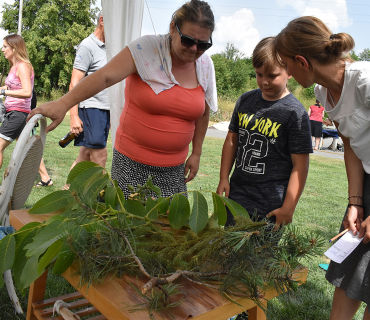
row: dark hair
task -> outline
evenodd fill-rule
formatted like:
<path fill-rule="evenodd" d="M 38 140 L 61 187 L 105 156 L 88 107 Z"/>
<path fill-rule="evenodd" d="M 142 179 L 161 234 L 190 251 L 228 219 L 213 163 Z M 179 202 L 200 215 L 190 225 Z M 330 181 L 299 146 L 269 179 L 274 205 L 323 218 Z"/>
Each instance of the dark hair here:
<path fill-rule="evenodd" d="M 181 30 L 181 28 L 185 22 L 189 22 L 198 25 L 203 28 L 205 28 L 213 32 L 215 27 L 214 16 L 210 6 L 207 2 L 198 0 L 192 0 L 187 2 L 176 11 L 172 15 L 171 23 L 174 22 Z"/>
<path fill-rule="evenodd" d="M 273 48 L 275 37 L 268 37 L 263 39 L 258 43 L 253 51 L 252 59 L 252 63 L 254 68 L 259 68 L 263 66 L 264 66 L 265 70 L 265 71 L 270 72 L 277 66 L 281 67 L 281 64 L 277 62 L 275 57 L 274 54 L 274 46 Z"/>
<path fill-rule="evenodd" d="M 304 57 L 309 61 L 315 61 L 323 65 L 343 59 L 349 59 L 348 55 L 344 55 L 354 48 L 354 40 L 349 34 L 345 33 L 332 34 L 332 33 L 324 23 L 318 18 L 310 16 L 305 16 L 290 21 L 286 27 L 276 36 L 275 43 L 275 54 L 277 57 L 279 53 L 288 57 L 293 58 L 297 55 L 300 55 Z"/>

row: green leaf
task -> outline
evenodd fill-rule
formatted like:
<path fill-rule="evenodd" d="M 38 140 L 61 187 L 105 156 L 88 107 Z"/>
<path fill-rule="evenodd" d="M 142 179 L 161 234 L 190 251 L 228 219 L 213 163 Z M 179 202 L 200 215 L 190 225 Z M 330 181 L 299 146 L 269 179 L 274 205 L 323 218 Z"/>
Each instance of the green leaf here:
<path fill-rule="evenodd" d="M 23 289 L 29 287 L 41 274 L 38 273 L 37 269 L 39 256 L 32 256 L 32 257 L 28 259 L 23 269 L 20 279 L 20 288 Z"/>
<path fill-rule="evenodd" d="M 130 213 L 135 215 L 143 217 L 146 215 L 145 208 L 139 201 L 138 201 L 130 199 L 126 200 L 124 204 L 124 208 Z"/>
<path fill-rule="evenodd" d="M 172 229 L 178 230 L 179 229 L 187 223 L 190 213 L 190 207 L 188 199 L 185 196 L 181 194 L 175 194 L 172 200 L 170 205 L 168 218 Z"/>
<path fill-rule="evenodd" d="M 90 186 L 94 181 L 95 180 L 91 177 L 96 175 L 94 174 L 99 174 L 101 178 L 103 175 L 104 169 L 101 167 L 95 164 L 95 166 L 88 168 L 75 177 L 71 183 L 70 186 L 69 191 L 74 190 L 78 192 L 82 192 L 85 188 Z"/>
<path fill-rule="evenodd" d="M 155 220 L 158 219 L 158 213 L 157 208 L 155 208 L 157 205 L 156 201 L 149 197 L 147 200 L 145 208 L 146 214 L 147 215 L 148 215 L 148 218 L 151 219 Z M 149 215 L 147 214 L 149 213 Z"/>
<path fill-rule="evenodd" d="M 91 178 L 91 184 L 86 185 L 86 187 L 82 192 L 82 196 L 85 201 L 92 206 L 97 200 L 97 198 L 99 194 L 110 182 L 109 176 L 106 172 L 101 178 L 101 173 L 97 173 L 92 177 Z"/>
<path fill-rule="evenodd" d="M 16 253 L 21 247 L 23 251 L 23 249 L 25 245 L 31 242 L 32 242 L 32 237 L 27 243 L 26 237 L 33 231 L 35 235 L 36 230 L 42 230 L 39 228 L 43 228 L 42 224 L 38 222 L 32 222 L 25 225 L 20 229 L 19 229 L 15 235 L 16 243 Z"/>
<path fill-rule="evenodd" d="M 55 242 L 47 249 L 46 253 L 42 256 L 40 260 L 37 268 L 37 272 L 40 274 L 44 273 L 43 272 L 52 261 L 56 258 L 59 253 L 61 248 L 64 241 L 63 239 L 60 239 Z"/>
<path fill-rule="evenodd" d="M 104 168 L 96 165 L 96 166 L 88 168 L 75 177 L 73 181 L 71 182 L 69 191 L 77 191 L 82 199 L 88 204 L 91 205 L 96 202 L 99 192 L 110 182 L 109 175 L 106 173 Z"/>
<path fill-rule="evenodd" d="M 160 197 L 162 192 L 161 193 L 161 189 L 157 186 L 153 185 L 151 188 L 158 197 Z"/>
<path fill-rule="evenodd" d="M 21 276 L 26 264 L 28 260 L 26 256 L 26 252 L 27 252 L 24 248 L 27 244 L 32 243 L 33 239 L 38 233 L 42 231 L 41 224 L 38 224 L 41 226 L 30 229 L 29 228 L 30 231 L 26 236 L 22 238 L 21 243 L 18 243 L 18 239 L 17 242 L 17 246 L 15 259 L 13 267 L 13 273 L 15 282 L 17 286 L 20 290 L 22 289 L 21 284 Z M 25 225 L 24 227 L 31 225 L 32 223 Z M 17 238 L 18 234 L 16 233 L 15 235 L 17 240 Z M 26 232 L 27 228 L 23 231 Z"/>
<path fill-rule="evenodd" d="M 170 200 L 167 198 L 159 198 L 158 200 L 160 203 L 160 205 L 158 209 L 159 209 L 159 213 L 163 215 L 167 214 L 168 209 L 169 211 Z"/>
<path fill-rule="evenodd" d="M 212 192 L 212 196 L 214 207 L 214 215 L 218 222 L 218 224 L 223 226 L 226 224 L 227 218 L 227 213 L 225 205 L 221 197 L 216 193 Z"/>
<path fill-rule="evenodd" d="M 85 161 L 77 163 L 74 167 L 73 167 L 69 173 L 67 180 L 67 184 L 69 184 L 73 182 L 75 178 L 79 176 L 81 174 L 88 169 L 95 167 L 100 167 L 99 165 L 93 162 L 89 161 Z"/>
<path fill-rule="evenodd" d="M 14 235 L 11 234 L 4 237 L 0 242 L 0 276 L 2 279 L 2 273 L 7 270 L 12 268 L 14 261 L 15 257 L 15 253 L 16 243 Z"/>
<path fill-rule="evenodd" d="M 74 199 L 71 196 L 71 192 L 68 190 L 60 190 L 52 193 L 46 196 L 35 203 L 33 207 L 29 210 L 29 213 L 36 214 L 41 214 L 50 213 L 57 210 L 67 207 Z"/>
<path fill-rule="evenodd" d="M 234 201 L 230 199 L 223 197 L 221 197 L 223 202 L 225 203 L 233 215 L 234 216 L 242 216 L 246 218 L 250 219 L 250 217 L 247 211 L 240 205 Z"/>
<path fill-rule="evenodd" d="M 207 225 L 208 219 L 208 207 L 207 202 L 204 196 L 198 191 L 194 191 L 193 194 L 193 206 L 192 211 L 190 215 L 190 219 L 189 224 L 190 228 L 196 233 L 198 233 L 203 230 L 206 225 Z"/>
<path fill-rule="evenodd" d="M 67 212 L 63 212 L 63 215 L 62 214 L 58 214 L 51 216 L 46 222 L 45 220 L 45 225 L 48 225 L 55 221 L 64 221 L 66 219 L 66 215 L 65 217 L 64 214 Z"/>
<path fill-rule="evenodd" d="M 55 221 L 46 226 L 38 235 L 34 237 L 33 242 L 29 244 L 24 247 L 27 251 L 26 256 L 28 257 L 35 256 L 39 256 L 47 250 L 49 246 L 62 237 L 64 230 L 60 227 L 63 221 Z"/>
<path fill-rule="evenodd" d="M 74 262 L 76 256 L 74 252 L 72 252 L 68 244 L 67 243 L 63 243 L 62 247 L 56 261 L 54 265 L 53 272 L 54 274 L 58 274 L 60 275 L 67 270 L 70 265 Z"/>
<path fill-rule="evenodd" d="M 107 187 L 105 191 L 105 197 L 104 195 L 105 200 L 105 204 L 108 206 L 106 207 L 110 206 L 113 208 L 115 208 L 118 202 L 118 198 L 117 191 L 116 187 Z"/>
<path fill-rule="evenodd" d="M 125 197 L 122 190 L 118 187 L 118 183 L 117 182 L 116 189 L 118 198 L 120 201 L 119 200 L 116 207 L 116 209 L 120 210 L 121 209 L 122 209 L 120 204 L 119 202 L 124 206 L 125 200 L 126 202 Z"/>

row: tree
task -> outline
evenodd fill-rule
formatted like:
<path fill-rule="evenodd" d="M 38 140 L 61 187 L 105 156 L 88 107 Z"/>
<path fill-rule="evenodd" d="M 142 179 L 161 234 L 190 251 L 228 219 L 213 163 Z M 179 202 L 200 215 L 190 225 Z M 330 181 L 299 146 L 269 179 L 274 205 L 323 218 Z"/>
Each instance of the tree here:
<path fill-rule="evenodd" d="M 356 54 L 354 50 L 353 50 L 349 52 L 349 54 L 352 60 L 357 61 L 359 60 L 359 58 Z"/>
<path fill-rule="evenodd" d="M 370 61 L 370 49 L 366 48 L 361 52 L 359 53 L 358 57 L 360 61 Z"/>
<path fill-rule="evenodd" d="M 244 53 L 243 53 L 238 49 L 235 47 L 233 43 L 228 42 L 226 45 L 225 51 L 224 51 L 220 54 L 227 59 L 236 61 L 244 57 Z"/>
<path fill-rule="evenodd" d="M 217 91 L 220 96 L 225 96 L 235 98 L 239 96 L 244 92 L 245 92 L 251 78 L 255 78 L 255 71 L 253 67 L 251 58 L 244 58 L 244 54 L 231 43 L 227 43 L 225 50 L 221 53 L 212 55 L 212 59 L 215 67 L 216 81 Z"/>
<path fill-rule="evenodd" d="M 94 30 L 95 26 L 95 16 L 98 10 L 97 8 L 91 9 L 90 4 L 95 5 L 96 0 L 24 0 L 23 8 L 22 31 L 22 37 L 25 39 L 31 62 L 33 65 L 35 73 L 35 88 L 38 93 L 49 95 L 53 89 L 60 89 L 64 92 L 68 90 L 75 53 L 75 46 L 78 44 Z M 3 19 L 0 26 L 10 33 L 16 33 L 18 24 L 19 0 L 15 0 L 14 4 L 3 4 Z M 0 61 L 4 66 L 5 60 L 2 56 Z"/>

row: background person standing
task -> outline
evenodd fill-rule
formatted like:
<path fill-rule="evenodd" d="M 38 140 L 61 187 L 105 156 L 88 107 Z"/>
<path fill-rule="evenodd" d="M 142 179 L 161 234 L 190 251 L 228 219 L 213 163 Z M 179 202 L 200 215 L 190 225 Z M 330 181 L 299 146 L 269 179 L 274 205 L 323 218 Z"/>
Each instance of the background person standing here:
<path fill-rule="evenodd" d="M 324 107 L 320 105 L 320 103 L 317 99 L 315 105 L 311 105 L 308 111 L 311 127 L 311 134 L 312 138 L 315 142 L 315 147 L 312 149 L 316 150 L 319 150 L 320 146 L 319 146 L 322 135 L 322 128 L 324 113 Z"/>
<path fill-rule="evenodd" d="M 102 91 L 72 107 L 70 111 L 70 130 L 76 137 L 74 145 L 80 147 L 79 154 L 77 158 L 72 165 L 71 169 L 78 163 L 84 161 L 91 161 L 105 167 L 107 156 L 106 144 L 109 132 L 110 124 L 109 97 L 108 88 Z M 94 32 L 82 41 L 78 47 L 73 67 L 70 86 L 70 91 L 80 81 L 85 77 L 93 73 L 101 68 L 107 63 L 103 17 L 101 10 L 97 19 L 97 26 Z"/>
<path fill-rule="evenodd" d="M 3 52 L 4 56 L 9 62 L 11 67 L 8 75 L 5 81 L 5 86 L 0 87 L 0 94 L 6 97 L 4 102 L 6 109 L 4 120 L 0 128 L 0 169 L 3 163 L 3 152 L 13 141 L 19 137 L 26 124 L 27 117 L 31 110 L 31 101 L 34 82 L 34 72 L 28 54 L 25 42 L 23 38 L 16 34 L 5 36 L 1 51 Z"/>

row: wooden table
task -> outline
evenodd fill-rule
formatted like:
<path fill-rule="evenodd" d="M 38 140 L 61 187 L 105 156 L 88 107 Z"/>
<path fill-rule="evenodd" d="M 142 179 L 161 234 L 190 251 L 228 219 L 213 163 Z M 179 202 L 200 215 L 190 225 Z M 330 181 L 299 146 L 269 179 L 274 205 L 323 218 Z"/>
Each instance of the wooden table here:
<path fill-rule="evenodd" d="M 112 320 L 149 320 L 150 318 L 147 311 L 137 311 L 133 313 L 129 311 L 134 306 L 144 302 L 142 298 L 137 294 L 128 281 L 134 284 L 138 284 L 140 287 L 147 282 L 147 278 L 138 280 L 134 277 L 125 276 L 121 278 L 106 278 L 103 283 L 91 285 L 87 291 L 86 285 L 81 288 L 78 287 L 79 277 L 74 275 L 76 270 L 71 266 L 62 276 L 74 287 L 75 287 L 84 298 L 79 305 L 91 303 L 103 316 L 99 316 L 92 319 L 99 320 L 105 319 Z M 182 286 L 181 291 L 185 292 L 183 301 L 180 306 L 169 310 L 177 320 L 184 319 L 203 320 L 207 319 L 218 320 L 224 320 L 237 314 L 243 311 L 241 307 L 236 304 L 229 301 L 221 296 L 217 290 L 211 289 L 204 286 L 192 283 L 183 278 L 180 282 Z M 59 297 L 52 299 L 44 300 L 44 296 L 47 276 L 47 271 L 42 276 L 31 285 L 29 295 L 27 315 L 27 320 L 46 319 L 50 319 L 50 308 L 42 309 L 53 304 Z M 14 210 L 10 212 L 10 222 L 13 227 L 18 230 L 24 225 L 31 222 L 44 222 L 54 214 L 35 215 L 29 214 L 27 210 Z M 245 298 L 235 297 L 235 301 L 244 307 L 244 309 L 249 311 L 249 320 L 262 320 L 266 319 L 264 312 L 251 300 Z M 295 272 L 295 279 L 302 283 L 306 281 L 307 275 L 307 269 L 303 268 Z M 271 288 L 266 294 L 264 298 L 270 300 L 278 295 L 277 291 Z M 80 295 L 78 293 L 73 296 L 67 295 L 62 298 L 70 300 Z M 163 314 L 164 319 L 172 319 L 169 315 Z M 155 319 L 161 319 L 160 315 Z M 266 305 L 265 299 L 262 303 Z M 59 318 L 51 318 L 55 320 Z"/>

